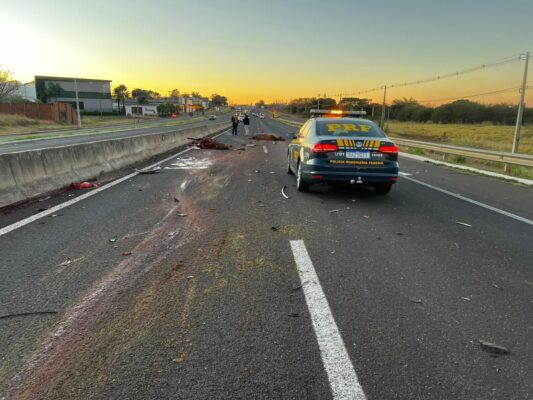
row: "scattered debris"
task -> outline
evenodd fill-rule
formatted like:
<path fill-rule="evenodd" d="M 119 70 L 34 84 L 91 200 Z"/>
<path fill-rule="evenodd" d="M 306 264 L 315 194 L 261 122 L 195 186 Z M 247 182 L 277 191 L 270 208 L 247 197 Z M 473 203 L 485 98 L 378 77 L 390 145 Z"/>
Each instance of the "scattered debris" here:
<path fill-rule="evenodd" d="M 272 174 L 276 174 L 276 172 L 275 171 L 271 171 L 268 173 Z"/>
<path fill-rule="evenodd" d="M 466 301 L 470 301 L 473 299 L 466 297 L 462 297 L 460 298 Z"/>
<path fill-rule="evenodd" d="M 157 166 L 151 169 L 140 169 L 134 168 L 135 171 L 140 174 L 155 174 L 161 172 L 161 167 L 159 166 Z"/>
<path fill-rule="evenodd" d="M 271 228 L 272 231 L 278 231 L 279 229 L 279 227 L 273 226 Z"/>
<path fill-rule="evenodd" d="M 40 208 L 36 211 L 41 212 L 46 211 L 51 207 L 46 207 L 42 208 Z"/>
<path fill-rule="evenodd" d="M 242 147 L 234 149 L 234 151 L 239 151 L 246 150 L 245 147 Z"/>
<path fill-rule="evenodd" d="M 458 250 L 460 247 L 458 243 L 454 242 L 454 244 Z"/>
<path fill-rule="evenodd" d="M 248 147 L 256 147 L 256 144 L 252 143 L 245 145 Z"/>
<path fill-rule="evenodd" d="M 74 197 L 74 194 L 71 193 L 71 194 L 66 195 L 69 197 Z"/>
<path fill-rule="evenodd" d="M 362 217 L 369 219 L 367 218 L 371 218 L 369 216 L 365 215 Z"/>
<path fill-rule="evenodd" d="M 193 157 L 185 157 L 183 158 L 177 158 L 175 163 L 169 165 L 171 166 L 163 168 L 166 170 L 192 169 L 207 169 L 212 163 L 208 160 L 198 160 Z"/>
<path fill-rule="evenodd" d="M 395 234 L 399 236 L 403 236 L 405 234 L 401 232 L 395 232 Z"/>
<path fill-rule="evenodd" d="M 506 347 L 500 346 L 496 344 L 485 341 L 486 340 L 479 339 L 479 343 L 482 349 L 488 352 L 495 354 L 502 355 L 509 354 L 510 352 Z"/>
<path fill-rule="evenodd" d="M 22 316 L 40 315 L 47 314 L 56 314 L 59 312 L 57 311 L 35 311 L 33 312 L 27 312 L 10 314 L 4 315 L 0 315 L 0 319 L 4 319 Z"/>
<path fill-rule="evenodd" d="M 277 142 L 275 141 L 286 141 L 284 140 L 286 139 L 281 136 L 277 136 L 272 134 L 257 134 L 253 136 L 252 139 L 259 140 L 264 140 Z"/>
<path fill-rule="evenodd" d="M 116 245 L 112 247 L 115 248 L 115 249 L 119 247 L 120 246 Z"/>
<path fill-rule="evenodd" d="M 288 315 L 291 317 L 299 317 L 300 314 L 298 313 L 292 313 Z"/>
<path fill-rule="evenodd" d="M 181 217 L 185 217 L 189 214 L 178 213 L 177 212 L 177 216 Z"/>
<path fill-rule="evenodd" d="M 171 232 L 167 235 L 170 237 L 171 237 L 175 236 L 177 232 L 175 231 Z"/>
<path fill-rule="evenodd" d="M 68 256 L 63 262 L 58 265 L 58 267 L 61 267 L 70 265 L 72 261 Z"/>
<path fill-rule="evenodd" d="M 257 173 L 261 173 L 261 171 L 257 169 L 253 172 Z"/>
<path fill-rule="evenodd" d="M 55 218 L 64 215 L 62 214 L 54 214 L 50 215 L 51 218 Z"/>
<path fill-rule="evenodd" d="M 132 255 L 132 254 L 131 250 L 130 252 L 123 252 L 122 254 L 123 256 L 127 256 Z"/>
<path fill-rule="evenodd" d="M 291 289 L 293 291 L 297 291 L 301 289 L 302 289 L 302 285 L 300 285 Z"/>
<path fill-rule="evenodd" d="M 472 227 L 472 225 L 464 222 L 456 221 L 455 222 L 455 223 L 461 225 L 469 227 Z"/>
<path fill-rule="evenodd" d="M 421 304 L 423 303 L 422 299 L 418 298 L 412 298 L 411 297 L 410 302 L 414 303 Z"/>
<path fill-rule="evenodd" d="M 342 210 L 340 209 L 332 209 L 334 210 L 330 210 L 329 213 L 332 213 L 339 212 Z"/>
<path fill-rule="evenodd" d="M 494 283 L 493 282 L 492 286 L 497 289 L 502 290 L 504 289 L 500 286 Z"/>
<path fill-rule="evenodd" d="M 289 199 L 289 198 L 285 193 L 286 186 L 283 186 L 281 190 L 281 194 L 287 199 Z"/>
<path fill-rule="evenodd" d="M 116 242 L 117 238 L 115 237 L 112 238 L 111 239 L 110 237 L 109 242 L 113 243 Z"/>
<path fill-rule="evenodd" d="M 39 202 L 43 202 L 50 199 L 52 196 L 48 196 L 43 198 L 42 198 L 37 201 Z"/>
<path fill-rule="evenodd" d="M 351 202 L 356 202 L 356 199 L 351 199 Z"/>
<path fill-rule="evenodd" d="M 85 189 L 94 188 L 98 187 L 98 184 L 85 181 L 86 182 L 76 183 L 71 183 L 70 188 L 73 189 Z"/>
<path fill-rule="evenodd" d="M 211 149 L 228 150 L 229 148 L 230 147 L 225 144 L 217 141 L 211 138 L 207 137 L 202 137 L 204 138 L 188 138 L 188 139 L 193 141 L 193 145 L 197 146 L 201 149 Z"/>
<path fill-rule="evenodd" d="M 179 202 L 181 201 L 177 198 L 175 196 L 174 198 L 174 202 L 178 203 Z"/>
<path fill-rule="evenodd" d="M 185 278 L 190 279 L 194 278 L 194 276 L 192 275 L 190 275 Z"/>

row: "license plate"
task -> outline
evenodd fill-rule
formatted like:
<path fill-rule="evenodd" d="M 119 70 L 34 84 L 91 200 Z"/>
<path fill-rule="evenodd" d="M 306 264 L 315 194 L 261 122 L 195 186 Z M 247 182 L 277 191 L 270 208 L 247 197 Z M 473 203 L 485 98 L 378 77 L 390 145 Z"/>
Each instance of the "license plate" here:
<path fill-rule="evenodd" d="M 346 158 L 355 159 L 369 159 L 370 157 L 370 152 L 368 151 L 347 151 L 346 154 Z"/>

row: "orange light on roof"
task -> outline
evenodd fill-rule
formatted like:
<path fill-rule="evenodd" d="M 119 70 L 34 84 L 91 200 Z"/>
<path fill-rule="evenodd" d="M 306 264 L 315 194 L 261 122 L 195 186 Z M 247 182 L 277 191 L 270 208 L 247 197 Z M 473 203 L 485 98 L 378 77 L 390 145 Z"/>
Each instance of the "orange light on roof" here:
<path fill-rule="evenodd" d="M 330 110 L 331 114 L 341 114 L 344 112 L 341 110 L 331 110 L 331 112 Z"/>

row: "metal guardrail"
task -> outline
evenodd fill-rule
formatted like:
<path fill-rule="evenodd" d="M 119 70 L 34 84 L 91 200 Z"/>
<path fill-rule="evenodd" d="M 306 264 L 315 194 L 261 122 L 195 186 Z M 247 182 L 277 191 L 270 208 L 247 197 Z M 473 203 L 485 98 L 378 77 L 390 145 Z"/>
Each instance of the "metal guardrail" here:
<path fill-rule="evenodd" d="M 533 155 L 517 153 L 502 152 L 464 147 L 455 146 L 415 140 L 390 137 L 396 144 L 401 146 L 414 147 L 437 152 L 445 154 L 456 155 L 488 161 L 501 162 L 506 164 L 510 164 L 528 167 L 533 167 Z M 292 126 L 299 127 L 304 124 L 296 121 L 286 120 L 287 119 L 277 118 L 277 120 Z"/>
<path fill-rule="evenodd" d="M 529 167 L 533 167 L 533 155 L 523 154 L 518 153 L 500 152 L 488 150 L 463 147 L 454 146 L 428 142 L 400 138 L 396 138 L 390 137 L 397 145 L 418 148 L 437 152 L 445 154 L 458 155 L 466 157 L 484 160 L 488 161 L 492 161 Z"/>

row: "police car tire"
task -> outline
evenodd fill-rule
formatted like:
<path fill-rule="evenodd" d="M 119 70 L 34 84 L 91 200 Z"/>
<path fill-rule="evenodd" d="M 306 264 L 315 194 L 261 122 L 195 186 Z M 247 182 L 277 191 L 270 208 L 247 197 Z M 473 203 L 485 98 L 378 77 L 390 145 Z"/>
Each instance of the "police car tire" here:
<path fill-rule="evenodd" d="M 301 164 L 299 161 L 297 169 L 297 190 L 301 192 L 308 192 L 310 187 L 310 184 L 304 181 L 302 177 L 301 176 Z"/>
<path fill-rule="evenodd" d="M 290 175 L 294 175 L 294 174 L 290 166 L 290 154 L 288 151 L 287 158 L 287 173 Z"/>
<path fill-rule="evenodd" d="M 373 187 L 376 194 L 381 195 L 387 195 L 390 191 L 392 187 L 392 184 L 379 184 Z"/>

